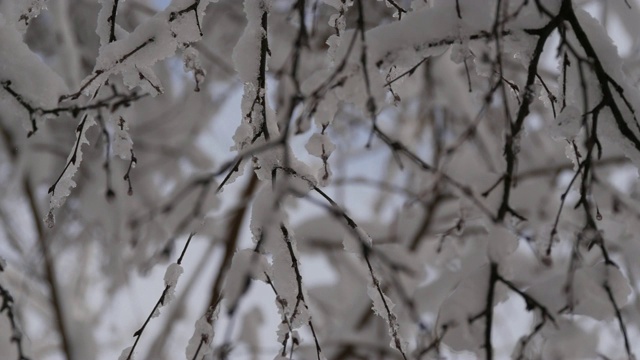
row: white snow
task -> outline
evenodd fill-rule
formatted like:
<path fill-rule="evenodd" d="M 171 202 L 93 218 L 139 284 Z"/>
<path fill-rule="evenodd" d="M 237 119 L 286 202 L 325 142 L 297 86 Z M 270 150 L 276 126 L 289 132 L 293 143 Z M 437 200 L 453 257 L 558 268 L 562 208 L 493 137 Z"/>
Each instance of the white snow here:
<path fill-rule="evenodd" d="M 212 352 L 211 346 L 214 336 L 213 322 L 218 316 L 219 307 L 211 314 L 206 314 L 196 321 L 194 332 L 188 343 L 185 353 L 187 360 L 201 360 L 208 354 Z M 199 347 L 198 357 L 194 359 Z"/>
<path fill-rule="evenodd" d="M 314 133 L 309 140 L 305 147 L 310 154 L 316 157 L 322 158 L 326 156 L 328 158 L 335 149 L 335 146 L 331 140 L 326 134 Z"/>
<path fill-rule="evenodd" d="M 7 22 L 22 34 L 24 34 L 31 22 L 31 20 L 39 16 L 42 11 L 46 9 L 47 0 L 20 0 L 16 1 L 5 1 L 8 5 L 3 9 Z"/>
<path fill-rule="evenodd" d="M 18 94 L 34 108 L 48 109 L 57 107 L 59 97 L 68 91 L 63 79 L 41 60 L 39 56 L 32 52 L 22 39 L 22 35 L 0 14 L 0 84 L 10 83 L 10 88 Z M 14 97 L 5 90 L 3 86 L 0 86 L 0 105 L 3 109 L 3 116 L 6 116 L 8 121 L 22 121 L 25 129 L 31 130 L 29 114 L 25 108 L 16 101 Z M 39 118 L 42 114 L 34 114 Z"/>
<path fill-rule="evenodd" d="M 88 130 L 96 123 L 92 116 L 86 113 L 80 123 L 82 127 L 80 132 L 77 132 L 77 136 L 76 140 L 71 148 L 71 151 L 67 158 L 68 167 L 63 170 L 64 172 L 51 194 L 49 204 L 49 210 L 51 215 L 53 210 L 61 207 L 64 203 L 71 192 L 71 189 L 75 187 L 77 183 L 72 179 L 83 161 L 83 150 L 82 148 L 84 144 L 90 144 L 86 136 Z M 47 216 L 46 221 L 49 226 L 51 225 L 50 220 L 53 220 L 53 215 Z M 75 143 L 78 144 L 76 149 Z"/>
<path fill-rule="evenodd" d="M 102 45 L 93 72 L 84 79 L 82 83 L 83 93 L 90 95 L 112 75 L 121 73 L 136 74 L 140 71 L 147 79 L 139 79 L 140 86 L 148 89 L 149 84 L 143 85 L 149 80 L 159 86 L 156 76 L 151 73 L 150 67 L 158 61 L 173 55 L 181 44 L 191 43 L 201 39 L 196 20 L 194 16 L 197 11 L 199 23 L 204 15 L 204 10 L 210 1 L 204 0 L 199 2 L 196 12 L 190 11 L 177 15 L 181 11 L 192 4 L 183 0 L 174 0 L 165 10 L 157 14 L 139 26 L 131 33 L 122 38 L 110 43 L 104 43 L 105 32 L 109 31 L 106 27 L 106 18 L 104 12 L 110 11 L 110 1 L 106 1 L 101 12 L 101 23 L 99 23 L 97 31 L 101 38 Z M 133 87 L 135 76 L 129 74 L 127 84 Z"/>
<path fill-rule="evenodd" d="M 175 296 L 175 290 L 178 280 L 180 276 L 184 271 L 181 265 L 176 263 L 172 263 L 167 269 L 165 273 L 164 278 L 165 286 L 169 288 L 165 296 L 165 300 L 163 306 L 168 305 L 172 301 Z"/>
<path fill-rule="evenodd" d="M 127 347 L 122 351 L 120 357 L 119 355 L 118 360 L 135 360 L 135 358 L 134 354 L 131 354 L 130 358 L 129 355 L 132 349 L 132 347 Z"/>
<path fill-rule="evenodd" d="M 133 146 L 133 142 L 130 136 L 128 122 L 121 118 L 116 125 L 115 123 L 115 132 L 113 142 L 113 151 L 114 155 L 119 157 L 125 160 L 131 160 L 131 151 Z"/>

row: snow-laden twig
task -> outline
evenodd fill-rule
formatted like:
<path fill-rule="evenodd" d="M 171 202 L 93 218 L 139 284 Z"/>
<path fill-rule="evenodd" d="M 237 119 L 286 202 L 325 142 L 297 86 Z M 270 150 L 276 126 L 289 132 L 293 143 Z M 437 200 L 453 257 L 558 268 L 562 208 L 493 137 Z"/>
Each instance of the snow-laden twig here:
<path fill-rule="evenodd" d="M 0 314 L 5 313 L 10 323 L 12 332 L 11 336 L 10 341 L 15 344 L 17 352 L 17 360 L 30 360 L 25 354 L 22 342 L 23 335 L 21 331 L 18 326 L 18 324 L 14 310 L 14 299 L 9 290 L 5 288 L 0 284 L 0 298 L 2 298 L 0 309 Z M 3 270 L 0 266 L 0 273 Z"/>
<path fill-rule="evenodd" d="M 212 343 L 215 334 L 213 325 L 215 320 L 218 316 L 219 310 L 219 303 L 218 305 L 209 307 L 206 313 L 199 319 L 197 321 L 195 325 L 194 333 L 190 339 L 185 351 L 187 360 L 195 360 L 202 359 L 211 352 L 210 344 Z"/>
<path fill-rule="evenodd" d="M 136 339 L 132 347 L 128 348 L 123 351 L 123 356 L 127 351 L 127 356 L 123 360 L 132 360 L 134 352 L 143 333 L 151 319 L 159 315 L 159 310 L 160 308 L 169 304 L 175 295 L 175 289 L 179 277 L 183 271 L 181 264 L 187 249 L 195 233 L 191 233 L 188 238 L 180 255 L 176 262 L 169 265 L 164 277 L 165 286 L 163 291 L 155 305 L 143 324 L 133 335 Z"/>

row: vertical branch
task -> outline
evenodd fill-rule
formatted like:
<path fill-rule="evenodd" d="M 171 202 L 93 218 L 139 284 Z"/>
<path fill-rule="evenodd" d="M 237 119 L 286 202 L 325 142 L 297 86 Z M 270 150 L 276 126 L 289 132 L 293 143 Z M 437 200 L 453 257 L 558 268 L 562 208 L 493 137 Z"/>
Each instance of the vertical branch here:
<path fill-rule="evenodd" d="M 11 330 L 12 334 L 10 340 L 11 342 L 15 343 L 16 348 L 18 356 L 17 359 L 20 360 L 30 360 L 25 354 L 23 349 L 22 342 L 23 333 L 19 330 L 14 311 L 14 300 L 10 292 L 1 285 L 0 286 L 0 297 L 2 300 L 0 307 L 0 313 L 6 312 L 6 315 L 9 321 L 11 326 Z M 0 266 L 0 272 L 4 271 Z"/>
<path fill-rule="evenodd" d="M 519 217 L 509 205 L 509 201 L 511 190 L 513 183 L 517 159 L 518 137 L 524 125 L 524 121 L 530 111 L 530 106 L 535 98 L 533 86 L 536 78 L 538 65 L 545 44 L 550 35 L 558 26 L 563 19 L 558 15 L 542 28 L 537 30 L 528 30 L 530 34 L 538 36 L 538 40 L 536 44 L 528 66 L 526 83 L 523 94 L 521 103 L 514 122 L 510 121 L 504 149 L 504 155 L 506 162 L 506 168 L 503 180 L 503 191 L 501 204 L 498 211 L 497 218 L 500 222 L 509 213 L 513 215 Z"/>
<path fill-rule="evenodd" d="M 72 344 L 69 333 L 65 320 L 63 304 L 61 298 L 59 285 L 56 276 L 56 271 L 55 262 L 51 255 L 49 244 L 47 241 L 45 231 L 38 208 L 37 201 L 28 177 L 23 178 L 23 190 L 27 196 L 30 210 L 36 228 L 38 241 L 43 256 L 45 277 L 49 285 L 51 293 L 53 310 L 55 319 L 61 339 L 63 354 L 67 360 L 75 360 L 72 349 Z"/>
<path fill-rule="evenodd" d="M 304 296 L 302 280 L 302 276 L 298 264 L 298 260 L 295 254 L 289 232 L 283 223 L 281 223 L 280 227 L 291 258 L 292 267 L 295 273 L 297 288 L 296 302 L 289 322 L 293 324 L 296 315 L 300 313 L 298 309 L 301 303 L 308 312 L 308 305 Z M 321 350 L 318 338 L 317 338 L 311 318 L 311 314 L 308 314 L 309 317 L 308 322 L 313 335 L 316 348 L 317 359 L 321 360 Z"/>
<path fill-rule="evenodd" d="M 268 128 L 266 112 L 266 78 L 267 56 L 269 52 L 268 41 L 268 34 L 267 30 L 268 26 L 268 13 L 265 8 L 261 20 L 261 26 L 263 31 L 260 48 L 260 66 L 258 80 L 259 89 L 258 98 L 258 102 L 261 106 L 262 128 L 265 140 L 269 141 L 270 137 Z"/>
<path fill-rule="evenodd" d="M 287 343 L 290 337 L 292 337 L 293 331 L 293 327 L 287 315 L 286 306 L 287 308 L 286 300 L 282 298 L 275 287 L 273 281 L 269 275 L 265 272 L 266 283 L 270 286 L 276 297 L 276 303 L 280 306 L 282 313 L 282 323 L 287 324 L 288 332 L 285 336 L 282 342 L 282 348 L 281 355 L 282 357 L 286 356 L 286 349 Z M 294 342 L 292 338 L 291 352 L 291 356 L 293 356 L 293 350 Z"/>
<path fill-rule="evenodd" d="M 137 164 L 137 159 L 133 150 L 133 149 L 130 150 L 131 154 L 131 158 L 126 172 L 123 178 L 123 180 L 127 181 L 128 185 L 128 189 L 127 193 L 130 197 L 131 196 L 133 195 L 133 191 L 131 177 L 131 171 L 133 167 Z"/>
<path fill-rule="evenodd" d="M 251 93 L 247 91 L 246 85 L 253 85 L 252 90 L 256 92 L 252 100 L 251 106 L 247 113 L 242 115 L 250 125 L 254 119 L 254 111 L 256 111 L 256 106 L 259 106 L 259 115 L 256 120 L 261 121 L 254 128 L 254 133 L 250 143 L 254 144 L 262 135 L 266 141 L 270 141 L 270 135 L 267 122 L 266 103 L 266 81 L 267 57 L 270 53 L 268 42 L 268 8 L 264 1 L 260 0 L 260 8 L 261 12 L 260 23 L 261 35 L 260 33 L 259 62 L 257 72 L 257 79 L 252 79 L 249 83 L 245 84 L 245 96 Z M 251 24 L 246 26 L 252 26 Z"/>
<path fill-rule="evenodd" d="M 116 195 L 112 187 L 111 172 L 110 159 L 111 161 L 111 138 L 108 130 L 103 118 L 101 114 L 98 114 L 97 119 L 100 126 L 102 134 L 104 138 L 105 144 L 105 160 L 103 164 L 103 167 L 105 171 L 106 183 L 106 190 L 105 194 L 107 201 L 112 201 Z"/>
<path fill-rule="evenodd" d="M 396 315 L 392 313 L 391 308 L 390 308 L 380 284 L 380 280 L 376 277 L 374 272 L 369 258 L 369 254 L 371 250 L 363 245 L 362 250 L 372 281 L 373 285 L 377 292 L 380 297 L 384 307 L 391 332 L 392 337 L 394 341 L 394 345 L 399 352 L 400 352 L 403 359 L 407 360 L 407 357 L 402 347 L 400 336 L 398 332 L 399 326 Z"/>
<path fill-rule="evenodd" d="M 109 37 L 109 43 L 116 41 L 115 31 L 116 19 L 117 9 L 119 0 L 114 0 L 111 13 L 107 20 L 109 24 L 110 28 Z"/>
<path fill-rule="evenodd" d="M 241 201 L 245 203 L 231 220 L 227 226 L 228 230 L 224 237 L 225 251 L 221 262 L 217 270 L 217 274 L 213 284 L 211 294 L 209 300 L 208 307 L 214 306 L 219 302 L 222 295 L 221 290 L 228 270 L 231 264 L 233 256 L 235 252 L 244 218 L 248 207 L 247 203 L 257 187 L 258 179 L 256 175 L 252 174 L 248 184 L 247 185 L 241 196 Z"/>
<path fill-rule="evenodd" d="M 368 69 L 367 47 L 364 22 L 364 11 L 362 3 L 362 0 L 356 0 L 358 10 L 357 27 L 357 31 L 360 35 L 361 45 L 361 52 L 360 59 L 367 96 L 366 111 L 367 109 L 368 115 L 372 121 L 372 129 L 366 146 L 370 146 L 377 126 L 377 120 L 376 116 L 377 108 L 375 101 L 372 95 L 370 79 Z"/>
<path fill-rule="evenodd" d="M 493 347 L 491 339 L 492 334 L 493 316 L 493 311 L 495 292 L 495 286 L 498 279 L 498 264 L 491 261 L 490 267 L 489 286 L 487 294 L 487 302 L 485 312 L 486 322 L 485 326 L 484 339 L 485 343 L 484 343 L 486 358 L 488 360 L 493 360 Z"/>

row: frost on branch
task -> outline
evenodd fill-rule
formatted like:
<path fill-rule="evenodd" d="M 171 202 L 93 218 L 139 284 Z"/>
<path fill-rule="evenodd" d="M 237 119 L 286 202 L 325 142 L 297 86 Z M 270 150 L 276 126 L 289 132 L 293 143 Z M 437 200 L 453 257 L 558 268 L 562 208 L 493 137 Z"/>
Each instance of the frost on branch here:
<path fill-rule="evenodd" d="M 160 300 L 156 306 L 151 316 L 153 318 L 160 316 L 160 308 L 167 306 L 172 302 L 175 297 L 175 293 L 178 280 L 181 275 L 184 271 L 183 267 L 177 263 L 171 263 L 167 268 L 165 272 L 164 279 L 165 288 L 162 295 Z"/>
<path fill-rule="evenodd" d="M 164 276 L 165 287 L 169 289 L 166 293 L 164 299 L 163 305 L 168 305 L 172 301 L 175 296 L 175 290 L 178 280 L 180 276 L 184 270 L 181 265 L 176 263 L 172 263 L 167 269 Z"/>
<path fill-rule="evenodd" d="M 607 36 L 639 33 L 637 6 L 627 10 L 623 1 L 499 0 L 245 0 L 212 5 L 198 0 L 165 1 L 167 8 L 158 10 L 158 1 L 104 0 L 90 4 L 71 0 L 55 2 L 54 12 L 42 11 L 25 32 L 16 25 L 23 8 L 42 2 L 1 1 L 0 100 L 0 183 L 7 184 L 0 207 L 0 248 L 8 250 L 9 275 L 26 280 L 24 289 L 45 289 L 51 298 L 38 301 L 38 292 L 29 291 L 23 316 L 46 326 L 46 339 L 30 333 L 34 344 L 64 355 L 77 354 L 75 335 L 91 320 L 99 334 L 116 318 L 121 326 L 131 325 L 119 306 L 95 306 L 94 293 L 115 304 L 136 270 L 147 271 L 173 253 L 177 237 L 206 217 L 210 220 L 199 264 L 216 267 L 214 273 L 199 268 L 177 298 L 174 292 L 182 269 L 179 261 L 167 268 L 162 294 L 122 357 L 210 359 L 214 332 L 225 334 L 219 357 L 260 356 L 275 345 L 278 359 L 449 358 L 467 350 L 473 357 L 491 359 L 633 358 L 638 326 L 636 286 L 640 205 L 635 170 L 624 155 L 637 156 L 638 43 L 622 41 L 620 56 Z M 57 231 L 47 233 L 45 247 L 37 241 L 42 228 L 29 228 L 44 190 L 59 173 L 50 202 L 61 206 L 76 181 L 81 192 L 57 215 Z M 191 340 L 176 355 L 172 339 L 185 322 L 195 326 Z M 108 190 L 133 193 L 106 204 L 96 194 L 103 195 Z M 74 84 L 79 74 L 90 74 L 68 94 L 56 72 Z M 98 358 L 111 351 L 110 339 L 96 339 Z M 267 292 L 252 309 L 253 285 Z M 234 116 L 226 113 L 235 96 L 243 96 Z M 225 306 L 223 321 L 215 321 L 217 306 Z M 191 309 L 195 298 L 210 311 Z M 62 171 L 51 173 L 41 163 L 57 165 Z M 21 121 L 35 137 L 22 137 Z M 64 303 L 55 311 L 56 289 Z M 32 248 L 42 252 L 34 266 Z M 51 321 L 58 311 L 67 322 Z M 85 306 L 67 310 L 66 301 Z M 152 322 L 162 309 L 164 322 Z M 274 313 L 265 317 L 264 304 Z"/>
<path fill-rule="evenodd" d="M 287 344 L 291 342 L 291 355 L 295 346 L 299 346 L 301 341 L 296 330 L 304 325 L 308 325 L 313 335 L 315 342 L 317 359 L 321 359 L 322 353 L 315 331 L 309 307 L 309 295 L 303 281 L 300 265 L 300 253 L 298 249 L 296 237 L 288 223 L 287 215 L 284 209 L 285 203 L 278 192 L 274 191 L 270 186 L 264 186 L 259 193 L 252 209 L 251 228 L 256 244 L 254 251 L 271 255 L 272 259 L 270 266 L 259 257 L 257 264 L 252 264 L 250 271 L 262 270 L 262 274 L 257 273 L 253 275 L 265 281 L 271 288 L 275 296 L 276 306 L 280 315 L 281 321 L 277 332 L 278 340 L 282 345 L 281 356 L 287 353 Z M 256 255 L 245 250 L 245 257 L 250 256 L 256 260 Z M 246 282 L 236 282 L 235 286 L 246 286 Z"/>
<path fill-rule="evenodd" d="M 23 0 L 10 2 L 8 9 L 2 9 L 6 11 L 4 14 L 7 22 L 22 34 L 24 34 L 33 19 L 39 16 L 41 12 L 47 8 L 47 0 Z"/>
<path fill-rule="evenodd" d="M 40 57 L 31 51 L 27 45 L 22 40 L 22 35 L 0 13 L 0 65 L 0 105 L 3 109 L 3 117 L 8 121 L 22 122 L 25 129 L 28 129 L 32 135 L 37 128 L 36 121 L 53 116 L 45 114 L 43 110 L 56 107 L 59 97 L 68 91 L 63 79 L 44 63 Z"/>
<path fill-rule="evenodd" d="M 116 21 L 118 13 L 118 6 L 121 0 L 99 0 L 102 6 L 98 14 L 96 32 L 100 39 L 100 45 L 103 46 L 120 38 L 127 35 L 127 32 L 118 25 L 117 25 Z"/>
<path fill-rule="evenodd" d="M 328 22 L 329 26 L 335 29 L 336 32 L 339 38 L 341 34 L 346 28 L 346 14 L 350 7 L 353 6 L 353 1 L 323 0 L 326 4 L 336 9 L 338 12 L 331 15 Z"/>
<path fill-rule="evenodd" d="M 261 80 L 260 77 L 264 76 L 264 64 L 268 50 L 264 45 L 267 34 L 267 21 L 269 9 L 271 5 L 269 0 L 244 1 L 244 9 L 247 19 L 247 25 L 235 48 L 233 53 L 234 65 L 241 80 L 245 83 L 252 83 L 255 88 L 259 88 Z"/>
<path fill-rule="evenodd" d="M 85 114 L 76 129 L 76 140 L 70 154 L 68 155 L 66 164 L 59 177 L 49 189 L 48 192 L 50 194 L 49 207 L 49 212 L 45 221 L 50 228 L 55 225 L 53 211 L 63 205 L 66 199 L 71 194 L 71 189 L 75 187 L 76 183 L 73 178 L 82 163 L 83 155 L 82 145 L 89 144 L 86 133 L 92 126 L 96 124 L 92 116 Z"/>
<path fill-rule="evenodd" d="M 129 126 L 127 121 L 121 116 L 114 127 L 115 131 L 113 143 L 113 151 L 114 155 L 119 157 L 124 160 L 130 160 L 132 152 L 133 146 L 133 142 L 129 133 Z"/>
<path fill-rule="evenodd" d="M 597 136 L 609 145 L 622 150 L 634 163 L 636 167 L 640 167 L 640 125 L 637 112 L 640 107 L 640 97 L 634 85 L 630 83 L 629 78 L 623 71 L 623 61 L 619 55 L 616 47 L 602 25 L 586 11 L 579 8 L 574 8 L 575 18 L 572 23 L 575 31 L 571 39 L 582 45 L 578 55 L 587 57 L 594 62 L 594 66 L 588 70 L 588 75 L 582 70 L 583 62 L 578 60 L 576 65 L 569 66 L 567 70 L 567 81 L 582 83 L 586 85 L 588 103 L 584 103 L 584 98 L 580 92 L 568 92 L 566 96 L 566 104 L 580 110 L 579 114 L 590 114 L 593 122 L 597 122 Z M 584 116 L 580 121 L 586 121 L 588 117 Z"/>
<path fill-rule="evenodd" d="M 269 141 L 276 129 L 272 117 L 267 117 L 268 109 L 266 94 L 266 82 L 267 58 L 270 51 L 268 47 L 268 14 L 271 2 L 267 0 L 260 0 L 256 1 L 246 0 L 243 7 L 247 18 L 247 24 L 243 33 L 233 51 L 234 65 L 240 78 L 244 84 L 244 93 L 241 108 L 243 118 L 241 126 L 237 130 L 235 138 L 236 143 L 235 148 L 241 150 L 259 140 L 263 142 Z"/>
<path fill-rule="evenodd" d="M 331 170 L 328 161 L 331 154 L 335 149 L 335 147 L 328 135 L 321 133 L 315 133 L 309 140 L 306 146 L 307 151 L 313 156 L 320 158 L 323 163 L 322 169 L 320 169 L 318 176 L 321 185 L 325 185 L 328 184 L 331 174 Z"/>
<path fill-rule="evenodd" d="M 184 50 L 183 54 L 183 58 L 184 68 L 186 72 L 192 72 L 196 84 L 194 91 L 199 92 L 200 90 L 200 85 L 204 80 L 206 73 L 201 64 L 198 51 L 191 47 L 189 47 Z"/>
<path fill-rule="evenodd" d="M 200 360 L 204 359 L 206 355 L 210 354 L 212 351 L 211 345 L 214 337 L 214 333 L 213 322 L 217 319 L 219 311 L 219 306 L 214 308 L 209 308 L 204 316 L 198 319 L 195 325 L 194 332 L 188 343 L 185 353 L 187 360 Z"/>
<path fill-rule="evenodd" d="M 367 294 L 371 302 L 374 313 L 385 321 L 389 335 L 391 339 L 389 346 L 402 354 L 403 358 L 406 358 L 406 350 L 408 343 L 401 334 L 400 323 L 397 313 L 394 309 L 395 305 L 391 299 L 385 293 L 383 289 L 384 286 L 380 272 L 374 269 L 373 260 L 385 263 L 387 265 L 394 266 L 386 263 L 398 260 L 405 256 L 394 257 L 392 261 L 386 256 L 395 253 L 403 254 L 392 247 L 387 247 L 388 252 L 374 257 L 373 241 L 369 234 L 360 226 L 357 226 L 352 220 L 347 222 L 350 228 L 343 238 L 343 246 L 345 251 L 356 254 L 361 258 L 362 263 L 359 264 L 366 278 L 367 286 Z M 410 263 L 401 265 L 411 268 Z M 404 287 L 401 283 L 396 285 L 400 287 Z"/>
<path fill-rule="evenodd" d="M 210 1 L 206 0 L 195 2 L 184 0 L 173 0 L 169 6 L 139 26 L 124 38 L 108 42 L 102 41 L 95 67 L 91 74 L 84 79 L 79 92 L 69 97 L 76 98 L 82 93 L 90 95 L 112 75 L 121 73 L 125 75 L 128 85 L 132 87 L 139 83 L 144 88 L 152 87 L 156 93 L 161 93 L 161 87 L 151 69 L 156 62 L 174 54 L 179 46 L 200 40 L 202 36 L 200 23 L 200 19 L 204 14 L 204 10 Z M 99 23 L 97 32 L 103 39 L 110 30 L 104 28 L 115 21 L 113 14 L 106 18 L 107 22 Z M 105 14 L 113 8 L 113 1 L 104 1 L 101 14 Z M 134 80 L 137 74 L 138 80 Z"/>
<path fill-rule="evenodd" d="M 404 353 L 406 350 L 408 342 L 400 337 L 399 331 L 400 333 L 399 321 L 394 310 L 395 305 L 388 296 L 381 292 L 379 286 L 368 286 L 367 293 L 372 301 L 372 308 L 376 315 L 384 319 L 388 327 L 388 332 L 392 339 L 389 346 L 398 350 Z"/>

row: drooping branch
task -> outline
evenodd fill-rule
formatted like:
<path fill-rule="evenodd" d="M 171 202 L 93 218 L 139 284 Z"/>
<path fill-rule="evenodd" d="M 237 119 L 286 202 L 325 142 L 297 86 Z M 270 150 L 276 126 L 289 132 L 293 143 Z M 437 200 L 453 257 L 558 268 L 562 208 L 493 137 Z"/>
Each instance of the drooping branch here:
<path fill-rule="evenodd" d="M 624 341 L 626 353 L 628 357 L 628 360 L 632 360 L 636 358 L 635 357 L 632 352 L 629 338 L 619 305 L 616 302 L 611 288 L 609 284 L 605 283 L 603 286 L 612 305 L 614 309 L 615 313 Z"/>
<path fill-rule="evenodd" d="M 46 232 L 41 220 L 41 217 L 33 187 L 29 178 L 23 178 L 23 190 L 27 197 L 31 215 L 37 231 L 37 235 L 38 243 L 44 259 L 44 271 L 51 293 L 51 298 L 53 311 L 58 333 L 61 339 L 63 355 L 67 360 L 76 360 L 73 355 L 74 354 L 70 337 L 70 331 L 65 319 L 64 308 L 60 286 L 57 277 L 57 268 L 50 247 L 50 243 L 47 238 Z"/>
<path fill-rule="evenodd" d="M 528 66 L 527 77 L 522 98 L 515 121 L 509 124 L 504 150 L 504 154 L 506 162 L 506 170 L 502 178 L 503 184 L 503 189 L 502 200 L 497 215 L 497 220 L 502 220 L 509 213 L 516 215 L 518 214 L 510 207 L 509 202 L 517 159 L 517 150 L 520 132 L 522 131 L 525 119 L 530 111 L 530 106 L 534 99 L 534 91 L 533 87 L 538 71 L 538 64 L 546 43 L 554 30 L 558 27 L 562 20 L 561 16 L 557 16 L 543 27 L 539 29 L 526 31 L 530 34 L 538 37 L 531 59 Z"/>
<path fill-rule="evenodd" d="M 30 360 L 25 354 L 23 347 L 22 340 L 23 335 L 18 327 L 18 323 L 16 317 L 14 306 L 14 301 L 13 297 L 9 291 L 0 284 L 0 298 L 2 299 L 0 307 L 0 314 L 5 313 L 10 323 L 11 329 L 11 336 L 10 341 L 15 344 L 17 353 L 17 360 Z M 0 267 L 0 272 L 4 270 Z"/>
<path fill-rule="evenodd" d="M 583 29 L 576 15 L 571 0 L 563 0 L 558 14 L 553 15 L 537 0 L 536 1 L 537 6 L 550 20 L 546 25 L 539 29 L 525 30 L 529 34 L 538 37 L 528 68 L 525 89 L 517 114 L 516 120 L 510 124 L 509 132 L 506 138 L 505 150 L 506 170 L 502 177 L 503 187 L 502 201 L 498 213 L 498 218 L 503 219 L 507 213 L 516 214 L 510 206 L 509 201 L 517 159 L 518 135 L 522 130 L 525 119 L 529 113 L 529 108 L 533 100 L 533 91 L 532 87 L 538 74 L 538 63 L 545 44 L 550 35 L 558 28 L 562 37 L 561 44 L 567 48 L 577 59 L 583 96 L 586 97 L 587 87 L 582 67 L 583 63 L 589 64 L 593 70 L 600 85 L 602 96 L 598 106 L 594 111 L 593 129 L 587 139 L 597 145 L 600 153 L 600 145 L 597 135 L 597 114 L 602 108 L 606 107 L 610 109 L 618 128 L 623 136 L 631 142 L 637 150 L 640 150 L 640 140 L 630 128 L 614 98 L 611 86 L 629 110 L 639 132 L 640 127 L 633 108 L 629 100 L 625 96 L 622 88 L 605 70 L 589 38 Z M 586 58 L 582 57 L 566 38 L 565 22 L 569 24 L 574 32 L 579 44 L 584 51 Z M 566 76 L 566 70 L 570 63 L 565 53 L 563 64 L 563 94 L 566 94 L 567 81 Z M 583 164 L 585 169 L 583 177 L 589 176 L 590 160 Z M 566 105 L 566 95 L 563 95 L 563 109 Z M 584 180 L 581 187 L 586 190 L 586 185 Z M 589 214 L 588 204 L 583 204 Z M 583 105 L 589 107 L 586 99 Z M 580 196 L 586 202 L 586 196 Z"/>
<path fill-rule="evenodd" d="M 131 360 L 134 352 L 143 333 L 151 319 L 155 316 L 157 316 L 157 312 L 160 307 L 164 305 L 168 294 L 170 290 L 174 285 L 170 284 L 166 284 L 158 300 L 149 314 L 143 324 L 138 330 L 134 332 L 133 336 L 135 339 L 133 346 L 129 348 L 128 354 L 125 360 Z M 175 264 L 179 266 L 181 265 L 185 255 L 188 247 L 195 233 L 191 233 L 188 238 L 184 246 L 180 255 Z M 165 276 L 165 282 L 166 280 L 166 274 Z"/>
<path fill-rule="evenodd" d="M 185 14 L 193 11 L 196 23 L 200 36 L 204 36 L 202 30 L 200 23 L 200 19 L 198 15 L 198 7 L 200 3 L 200 0 L 195 0 L 192 4 L 178 11 L 172 12 L 169 17 L 169 22 L 175 21 L 178 17 L 182 17 Z"/>
<path fill-rule="evenodd" d="M 294 270 L 297 286 L 296 302 L 290 317 L 289 323 L 293 323 L 296 317 L 299 313 L 298 309 L 301 304 L 308 312 L 309 310 L 307 302 L 304 296 L 302 280 L 302 276 L 299 268 L 297 256 L 295 254 L 288 230 L 282 222 L 280 226 L 291 260 L 293 270 Z M 313 335 L 316 348 L 317 359 L 320 360 L 322 356 L 321 353 L 322 353 L 318 338 L 317 338 L 313 324 L 311 314 L 309 314 L 308 323 Z"/>
<path fill-rule="evenodd" d="M 105 159 L 103 163 L 103 168 L 105 171 L 105 177 L 106 187 L 105 196 L 108 201 L 112 201 L 116 195 L 112 187 L 111 172 L 111 137 L 101 114 L 98 114 L 97 119 L 101 129 L 101 132 L 104 138 L 105 146 Z"/>
<path fill-rule="evenodd" d="M 288 331 L 283 340 L 282 345 L 281 356 L 284 357 L 286 356 L 286 349 L 289 338 L 293 336 L 294 329 L 292 325 L 286 309 L 287 309 L 287 303 L 285 299 L 280 295 L 275 286 L 270 276 L 266 273 L 264 273 L 266 280 L 267 284 L 270 286 L 276 297 L 276 302 L 279 306 L 282 313 L 282 323 L 286 324 Z M 292 338 L 291 344 L 291 348 L 290 352 L 292 358 L 295 342 Z"/>
<path fill-rule="evenodd" d="M 62 171 L 54 183 L 48 188 L 48 193 L 53 195 L 58 184 L 67 171 L 71 165 L 76 165 L 78 157 L 78 152 L 81 145 L 82 139 L 86 130 L 85 129 L 86 123 L 87 125 L 88 114 L 85 114 L 82 118 L 79 124 L 76 128 L 76 139 L 75 143 L 74 148 L 70 157 Z"/>
<path fill-rule="evenodd" d="M 123 177 L 123 180 L 127 181 L 128 185 L 128 189 L 127 194 L 130 196 L 134 195 L 133 194 L 133 190 L 131 178 L 131 172 L 133 168 L 137 163 L 137 159 L 133 150 L 132 148 L 131 150 L 131 158 L 128 166 L 127 171 Z"/>
<path fill-rule="evenodd" d="M 150 44 L 154 43 L 156 41 L 155 37 L 150 37 L 137 46 L 114 61 L 112 65 L 108 67 L 101 69 L 95 69 L 92 73 L 91 77 L 86 80 L 77 92 L 71 94 L 65 95 L 60 98 L 60 102 L 69 99 L 74 100 L 80 97 L 84 91 L 86 89 L 93 85 L 96 80 L 100 78 L 103 73 L 109 73 L 115 68 L 119 65 L 123 63 L 129 58 Z"/>
<path fill-rule="evenodd" d="M 254 143 L 262 135 L 266 141 L 271 140 L 267 123 L 266 110 L 266 79 L 267 57 L 270 53 L 268 42 L 268 13 L 266 9 L 262 9 L 261 22 L 261 29 L 262 31 L 259 50 L 259 64 L 257 80 L 257 87 L 255 97 L 248 113 L 244 115 L 245 119 L 251 124 L 256 105 L 259 106 L 261 124 L 257 125 L 259 130 L 254 134 L 251 142 Z"/>
<path fill-rule="evenodd" d="M 390 306 L 382 289 L 381 282 L 375 273 L 370 259 L 371 255 L 378 255 L 378 258 L 385 261 L 386 257 L 373 249 L 369 239 L 363 238 L 363 231 L 349 215 L 330 197 L 320 189 L 314 186 L 313 190 L 324 198 L 330 204 L 326 208 L 333 215 L 344 220 L 346 227 L 354 238 L 359 242 L 360 246 L 361 254 L 367 266 L 368 272 L 371 278 L 372 285 L 380 298 L 384 308 L 386 320 L 389 326 L 389 331 L 395 347 L 400 353 L 403 359 L 408 359 L 403 349 L 402 341 L 398 332 L 399 328 L 397 317 L 391 310 Z M 324 205 L 317 202 L 308 196 L 304 198 L 322 207 Z"/>

